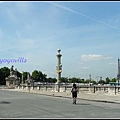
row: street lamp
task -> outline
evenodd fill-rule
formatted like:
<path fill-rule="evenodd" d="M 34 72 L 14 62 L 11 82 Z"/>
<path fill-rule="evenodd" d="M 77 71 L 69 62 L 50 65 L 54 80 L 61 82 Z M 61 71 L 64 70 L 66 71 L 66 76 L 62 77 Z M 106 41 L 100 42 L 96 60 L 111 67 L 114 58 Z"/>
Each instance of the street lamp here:
<path fill-rule="evenodd" d="M 23 84 L 23 75 L 24 71 L 22 71 L 22 86 Z"/>
<path fill-rule="evenodd" d="M 97 84 L 98 82 L 98 80 L 99 76 L 96 76 L 97 80 Z"/>

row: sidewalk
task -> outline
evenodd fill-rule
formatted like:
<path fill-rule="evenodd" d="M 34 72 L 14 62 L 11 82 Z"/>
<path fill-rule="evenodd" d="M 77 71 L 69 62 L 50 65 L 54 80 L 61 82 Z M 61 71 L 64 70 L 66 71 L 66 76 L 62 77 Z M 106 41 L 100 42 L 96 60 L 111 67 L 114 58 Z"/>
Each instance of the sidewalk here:
<path fill-rule="evenodd" d="M 86 92 L 82 93 L 84 92 L 79 92 L 77 98 L 77 99 L 88 100 L 99 102 L 104 102 L 115 103 L 120 104 L 120 95 L 118 92 L 116 95 L 113 93 L 106 93 L 102 92 L 90 93 Z M 57 97 L 61 97 L 72 98 L 71 96 L 72 96 L 71 92 L 58 92 L 46 91 L 32 90 L 28 91 L 30 90 L 15 89 L 2 89 L 5 90 L 12 91 L 25 92 L 37 94 L 46 95 Z"/>

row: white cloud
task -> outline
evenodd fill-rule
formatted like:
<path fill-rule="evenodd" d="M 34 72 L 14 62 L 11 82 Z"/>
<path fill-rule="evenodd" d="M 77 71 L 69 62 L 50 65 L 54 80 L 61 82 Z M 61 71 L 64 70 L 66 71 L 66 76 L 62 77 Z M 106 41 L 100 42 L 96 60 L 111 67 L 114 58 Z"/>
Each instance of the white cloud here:
<path fill-rule="evenodd" d="M 89 67 L 83 67 L 83 69 L 89 69 Z"/>
<path fill-rule="evenodd" d="M 115 65 L 116 67 L 117 63 L 114 63 L 112 62 L 107 64 L 111 65 Z"/>
<path fill-rule="evenodd" d="M 87 55 L 83 55 L 81 56 L 81 60 L 88 61 L 100 60 L 107 59 L 112 59 L 112 57 L 100 55 L 93 54 L 89 54 Z"/>
<path fill-rule="evenodd" d="M 98 20 L 90 16 L 84 14 L 80 12 L 78 12 L 74 10 L 59 4 L 54 3 L 50 3 L 53 5 L 64 10 L 77 14 L 85 17 L 94 21 L 98 23 L 101 23 L 102 24 L 110 27 L 113 28 L 120 30 L 120 28 L 117 27 L 110 24 L 108 24 L 104 22 Z"/>

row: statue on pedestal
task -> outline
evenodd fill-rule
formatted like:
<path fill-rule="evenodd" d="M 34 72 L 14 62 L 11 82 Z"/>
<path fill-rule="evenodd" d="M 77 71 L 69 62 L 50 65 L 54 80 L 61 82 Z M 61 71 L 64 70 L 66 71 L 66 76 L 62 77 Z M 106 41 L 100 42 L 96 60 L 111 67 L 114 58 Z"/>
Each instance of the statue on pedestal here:
<path fill-rule="evenodd" d="M 13 67 L 15 66 L 12 65 L 10 69 L 10 74 L 6 79 L 5 77 L 6 83 L 6 85 L 9 86 L 14 86 L 19 84 L 20 83 L 20 79 L 21 78 L 17 77 L 17 69 L 14 70 Z"/>
<path fill-rule="evenodd" d="M 13 64 L 10 70 L 10 75 L 13 75 L 14 73 L 14 71 L 13 66 L 14 68 Z"/>

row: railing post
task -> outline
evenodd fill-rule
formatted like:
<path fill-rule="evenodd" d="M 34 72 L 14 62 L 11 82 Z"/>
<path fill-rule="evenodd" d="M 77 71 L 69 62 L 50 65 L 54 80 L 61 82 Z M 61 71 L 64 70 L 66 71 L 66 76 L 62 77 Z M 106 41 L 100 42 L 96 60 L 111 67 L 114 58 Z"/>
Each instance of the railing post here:
<path fill-rule="evenodd" d="M 94 87 L 94 94 L 95 92 L 95 85 Z"/>
<path fill-rule="evenodd" d="M 78 94 L 79 92 L 79 84 L 78 86 Z"/>
<path fill-rule="evenodd" d="M 30 85 L 28 85 L 29 93 L 30 91 Z"/>
<path fill-rule="evenodd" d="M 115 96 L 116 94 L 116 84 L 115 86 Z"/>
<path fill-rule="evenodd" d="M 104 85 L 104 92 L 106 90 Z"/>

